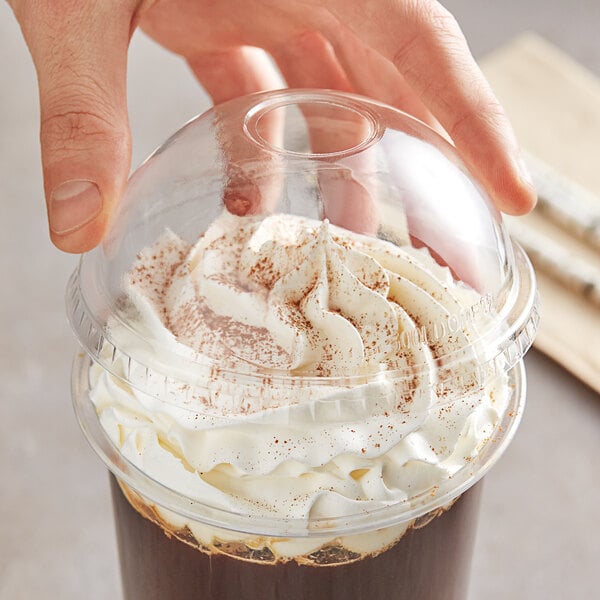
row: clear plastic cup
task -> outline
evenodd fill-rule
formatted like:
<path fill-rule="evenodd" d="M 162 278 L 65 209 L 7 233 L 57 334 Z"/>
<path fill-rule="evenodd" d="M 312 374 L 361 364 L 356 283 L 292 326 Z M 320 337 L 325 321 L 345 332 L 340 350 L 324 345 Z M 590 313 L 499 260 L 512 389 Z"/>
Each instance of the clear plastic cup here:
<path fill-rule="evenodd" d="M 253 95 L 225 103 L 194 119 L 168 140 L 134 173 L 103 245 L 83 256 L 67 290 L 67 312 L 83 351 L 76 356 L 72 377 L 75 410 L 87 439 L 110 470 L 125 598 L 345 599 L 465 598 L 477 513 L 479 481 L 507 447 L 521 418 L 526 394 L 522 357 L 531 344 L 538 324 L 538 303 L 532 269 L 522 249 L 510 240 L 498 212 L 449 144 L 422 123 L 388 106 L 353 95 L 317 90 L 287 90 Z"/>

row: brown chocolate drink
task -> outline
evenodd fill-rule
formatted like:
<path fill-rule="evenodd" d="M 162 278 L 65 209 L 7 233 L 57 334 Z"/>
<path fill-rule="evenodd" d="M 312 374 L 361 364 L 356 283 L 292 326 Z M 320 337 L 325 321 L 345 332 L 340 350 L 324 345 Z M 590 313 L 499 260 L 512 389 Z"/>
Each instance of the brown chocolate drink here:
<path fill-rule="evenodd" d="M 366 557 L 346 551 L 346 562 L 339 563 L 341 550 L 331 548 L 311 555 L 312 564 L 293 560 L 278 562 L 270 551 L 249 553 L 239 559 L 227 554 L 205 551 L 183 541 L 134 509 L 123 493 L 115 478 L 111 474 L 111 486 L 116 519 L 124 596 L 126 600 L 373 600 L 463 600 L 466 596 L 481 484 L 476 485 L 463 494 L 448 510 L 435 511 L 416 521 L 394 545 L 380 554 Z M 182 538 L 191 537 L 185 532 L 177 532 Z M 332 559 L 336 564 L 327 564 Z"/>

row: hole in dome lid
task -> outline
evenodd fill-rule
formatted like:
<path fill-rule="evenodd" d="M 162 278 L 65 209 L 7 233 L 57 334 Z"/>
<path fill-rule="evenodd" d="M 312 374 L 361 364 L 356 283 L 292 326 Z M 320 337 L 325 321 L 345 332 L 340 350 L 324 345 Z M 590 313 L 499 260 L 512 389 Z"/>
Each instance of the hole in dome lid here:
<path fill-rule="evenodd" d="M 245 125 L 246 134 L 257 144 L 271 151 L 304 158 L 327 158 L 355 154 L 367 148 L 380 136 L 375 118 L 362 107 L 354 106 L 352 102 L 345 103 L 329 100 L 288 100 L 279 98 L 272 101 L 267 101 L 255 107 L 248 113 Z"/>

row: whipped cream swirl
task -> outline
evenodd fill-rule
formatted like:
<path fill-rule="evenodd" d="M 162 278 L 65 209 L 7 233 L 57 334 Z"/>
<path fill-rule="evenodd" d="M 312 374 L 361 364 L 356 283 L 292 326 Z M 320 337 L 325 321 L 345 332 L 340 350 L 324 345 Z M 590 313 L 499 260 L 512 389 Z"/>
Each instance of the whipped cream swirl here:
<path fill-rule="evenodd" d="M 502 418 L 511 393 L 503 376 L 444 404 L 436 393 L 436 360 L 468 341 L 473 332 L 465 328 L 431 341 L 415 335 L 413 344 L 401 344 L 403 334 L 441 321 L 478 301 L 478 293 L 454 279 L 448 267 L 439 266 L 426 250 L 403 247 L 337 228 L 327 223 L 292 216 L 238 217 L 225 212 L 193 246 L 169 231 L 139 255 L 126 280 L 128 326 L 112 322 L 110 336 L 119 349 L 130 353 L 137 343 L 131 329 L 143 332 L 158 353 L 166 347 L 181 356 L 208 357 L 221 367 L 191 375 L 205 392 L 190 399 L 183 386 L 180 397 L 163 398 L 159 383 L 154 393 L 142 393 L 135 385 L 137 374 L 116 359 L 113 373 L 92 365 L 90 394 L 106 432 L 129 460 L 169 487 L 217 507 L 247 514 L 302 519 L 348 515 L 409 500 L 469 467 Z M 399 370 L 410 380 L 410 398 L 400 394 L 397 379 L 388 375 Z M 264 377 L 226 379 L 222 372 L 236 370 Z M 358 386 L 327 376 L 364 376 Z M 300 376 L 277 379 L 273 371 Z M 324 376 L 325 385 L 313 385 L 314 377 Z"/>
<path fill-rule="evenodd" d="M 234 357 L 263 368 L 302 374 L 335 375 L 360 372 L 394 359 L 398 343 L 398 320 L 393 306 L 387 299 L 390 287 L 387 271 L 369 255 L 352 249 L 346 237 L 334 239 L 331 226 L 325 221 L 321 223 L 279 215 L 261 220 L 257 218 L 242 220 L 226 212 L 208 231 L 177 267 L 169 281 L 162 272 L 162 281 L 156 287 L 156 270 L 146 254 L 140 257 L 128 286 L 132 296 L 154 307 L 164 326 L 178 341 L 202 354 L 232 362 Z M 152 268 L 152 278 L 146 277 Z"/>

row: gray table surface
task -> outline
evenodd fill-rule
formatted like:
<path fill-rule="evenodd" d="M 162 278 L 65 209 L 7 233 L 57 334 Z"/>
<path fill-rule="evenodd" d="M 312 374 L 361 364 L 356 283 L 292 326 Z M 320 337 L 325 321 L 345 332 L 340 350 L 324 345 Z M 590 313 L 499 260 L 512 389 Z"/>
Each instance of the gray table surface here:
<path fill-rule="evenodd" d="M 0 590 L 0 599 L 115 599 L 120 597 L 117 559 L 105 470 L 81 436 L 70 405 L 69 370 L 75 343 L 64 318 L 63 289 L 77 258 L 57 252 L 47 239 L 37 133 L 38 104 L 34 70 L 9 7 L 0 2 L 0 290 Z M 528 409 L 514 443 L 487 477 L 472 576 L 470 600 L 598 598 L 598 565 L 600 557 L 600 485 L 597 466 L 600 453 L 600 397 L 535 350 L 528 355 L 529 391 Z M 567 0 L 511 2 L 452 0 L 445 3 L 458 17 L 477 57 L 523 30 L 534 29 L 600 75 L 600 50 L 597 33 L 600 22 L 599 0 L 571 2 Z M 187 119 L 209 107 L 206 98 L 179 59 L 166 53 L 143 36 L 135 34 L 130 53 L 129 91 L 135 165 Z"/>

